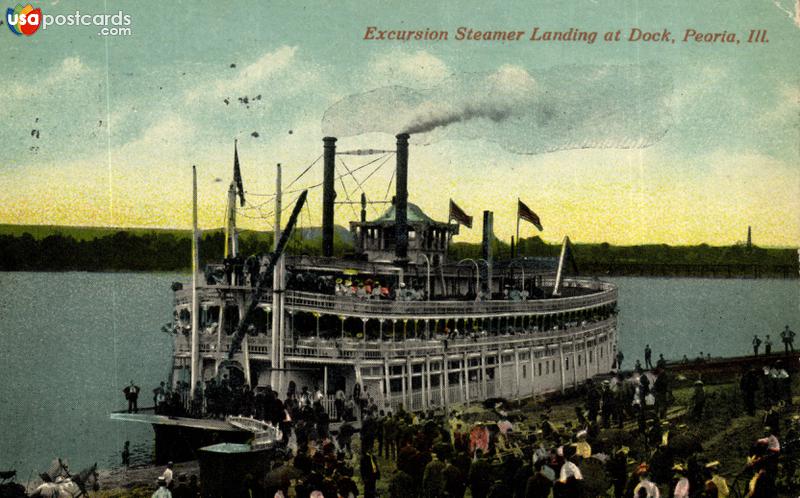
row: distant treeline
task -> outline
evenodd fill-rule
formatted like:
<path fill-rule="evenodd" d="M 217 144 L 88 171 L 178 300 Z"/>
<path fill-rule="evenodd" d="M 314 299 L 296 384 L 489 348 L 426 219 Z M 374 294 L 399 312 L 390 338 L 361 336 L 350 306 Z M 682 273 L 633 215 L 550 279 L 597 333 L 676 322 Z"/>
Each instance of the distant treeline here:
<path fill-rule="evenodd" d="M 704 244 L 689 246 L 672 246 L 664 244 L 650 244 L 630 246 L 616 246 L 605 243 L 594 244 L 578 243 L 572 245 L 572 253 L 580 274 L 599 275 L 695 276 L 712 277 L 775 277 L 798 278 L 798 254 L 796 249 L 748 247 L 742 244 L 730 246 L 711 246 Z M 537 237 L 521 240 L 517 250 L 518 256 L 542 257 L 559 257 L 562 245 L 548 244 Z M 452 259 L 481 258 L 481 244 L 455 243 L 449 248 Z M 492 248 L 495 257 L 501 259 L 511 257 L 511 246 L 496 239 Z"/>
<path fill-rule="evenodd" d="M 88 238 L 59 233 L 54 226 L 52 235 L 35 237 L 29 233 L 0 234 L 0 271 L 186 271 L 190 269 L 191 242 L 187 231 L 140 232 L 121 230 Z M 740 245 L 715 247 L 704 244 L 693 246 L 644 245 L 634 246 L 617 246 L 603 244 L 574 244 L 572 251 L 580 274 L 725 276 L 772 276 L 796 278 L 798 274 L 798 258 L 796 249 L 770 249 Z M 203 232 L 200 243 L 201 264 L 222 261 L 224 236 L 221 230 Z M 291 254 L 320 254 L 319 230 L 308 229 L 293 236 L 287 250 Z M 240 254 L 247 255 L 269 251 L 272 246 L 272 233 L 244 232 L 239 237 Z M 517 249 L 519 256 L 542 257 L 559 257 L 561 245 L 546 243 L 537 237 L 522 240 Z M 481 244 L 457 242 L 450 246 L 450 259 L 457 261 L 464 258 L 481 258 Z M 342 255 L 353 251 L 345 231 L 338 226 L 335 235 L 335 254 Z M 505 259 L 511 256 L 511 246 L 496 239 L 492 250 L 496 259 Z"/>
<path fill-rule="evenodd" d="M 191 264 L 191 238 L 188 232 L 174 232 L 160 231 L 137 233 L 121 230 L 114 233 L 90 238 L 79 238 L 59 233 L 37 238 L 28 233 L 20 235 L 0 234 L 0 271 L 189 271 Z M 224 243 L 224 234 L 220 229 L 202 233 L 199 246 L 201 268 L 207 263 L 219 262 L 223 259 Z M 257 232 L 243 232 L 239 238 L 239 254 L 248 255 L 270 251 L 273 244 L 273 234 Z M 299 231 L 290 240 L 286 250 L 293 254 L 316 254 L 320 252 L 320 239 L 303 239 Z M 334 250 L 340 255 L 353 249 L 336 232 Z"/>

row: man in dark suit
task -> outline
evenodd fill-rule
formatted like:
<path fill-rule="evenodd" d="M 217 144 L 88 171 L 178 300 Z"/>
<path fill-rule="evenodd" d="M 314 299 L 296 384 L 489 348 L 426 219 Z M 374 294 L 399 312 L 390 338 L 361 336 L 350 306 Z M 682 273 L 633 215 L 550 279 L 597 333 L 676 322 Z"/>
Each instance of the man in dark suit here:
<path fill-rule="evenodd" d="M 380 473 L 376 459 L 372 454 L 372 449 L 368 448 L 362 453 L 360 464 L 360 471 L 364 488 L 364 498 L 376 498 L 376 484 L 378 479 L 380 479 Z"/>
<path fill-rule="evenodd" d="M 128 413 L 138 413 L 138 398 L 140 390 L 139 386 L 135 385 L 133 381 L 131 381 L 129 386 L 126 386 L 123 390 L 125 397 L 128 402 Z"/>

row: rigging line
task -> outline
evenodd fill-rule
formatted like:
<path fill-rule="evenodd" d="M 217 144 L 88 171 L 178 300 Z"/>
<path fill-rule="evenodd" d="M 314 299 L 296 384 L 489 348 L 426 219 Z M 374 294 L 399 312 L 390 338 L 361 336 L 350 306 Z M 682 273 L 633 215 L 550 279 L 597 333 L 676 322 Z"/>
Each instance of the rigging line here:
<path fill-rule="evenodd" d="M 343 179 L 345 175 L 343 175 L 339 177 L 339 178 L 345 193 L 347 200 L 348 201 L 352 202 L 352 200 L 350 197 Z M 353 204 L 349 204 L 353 212 L 354 217 L 358 217 Z"/>
<path fill-rule="evenodd" d="M 361 184 L 360 184 L 344 161 L 340 158 L 339 159 L 338 157 L 339 161 L 348 173 L 353 179 L 356 184 L 358 189 L 360 189 L 365 195 L 365 193 L 361 187 Z"/>
<path fill-rule="evenodd" d="M 394 180 L 396 172 L 396 170 L 393 170 L 387 187 L 387 191 L 386 192 L 383 200 L 386 201 L 388 197 L 388 195 L 391 189 L 392 184 Z"/>
<path fill-rule="evenodd" d="M 248 195 L 259 197 L 275 197 L 275 193 L 269 194 L 252 192 L 248 190 L 244 192 Z"/>
<path fill-rule="evenodd" d="M 311 186 L 301 188 L 289 191 L 285 191 L 282 193 L 286 195 L 301 192 L 304 190 L 309 190 L 320 187 L 324 184 L 320 182 Z M 387 155 L 384 155 L 366 163 L 352 170 L 352 174 L 378 161 L 387 157 Z M 349 175 L 344 174 L 334 178 L 336 180 Z"/>
<path fill-rule="evenodd" d="M 361 186 L 366 183 L 369 179 L 372 176 L 386 164 L 390 158 L 388 154 L 383 161 L 365 178 L 359 183 L 356 181 L 360 190 L 366 195 L 365 191 Z M 381 214 L 377 207 L 371 204 L 371 208 L 377 217 Z M 342 164 L 347 168 L 343 161 L 342 160 Z"/>
<path fill-rule="evenodd" d="M 274 202 L 275 201 L 271 199 L 263 202 L 254 204 L 250 203 L 248 205 L 242 206 L 238 208 L 236 208 L 242 210 L 255 209 L 259 209 Z"/>
<path fill-rule="evenodd" d="M 295 183 L 313 167 L 319 160 L 319 159 L 323 157 L 322 153 L 321 155 L 316 158 L 309 166 L 305 168 L 302 173 L 295 178 L 290 184 L 285 187 L 287 189 L 289 188 Z"/>
<path fill-rule="evenodd" d="M 389 158 L 388 156 L 384 161 L 380 164 L 359 184 L 359 188 L 372 176 L 388 162 Z M 363 193 L 363 187 L 361 190 L 362 190 Z"/>
<path fill-rule="evenodd" d="M 312 214 L 310 209 L 309 202 L 305 202 L 305 206 L 308 217 L 308 228 L 310 229 L 313 225 Z"/>
<path fill-rule="evenodd" d="M 238 215 L 242 216 L 242 217 L 250 219 L 267 220 L 267 217 L 261 216 L 247 215 L 249 214 L 243 213 L 238 213 Z M 237 228 L 237 232 L 241 230 Z"/>

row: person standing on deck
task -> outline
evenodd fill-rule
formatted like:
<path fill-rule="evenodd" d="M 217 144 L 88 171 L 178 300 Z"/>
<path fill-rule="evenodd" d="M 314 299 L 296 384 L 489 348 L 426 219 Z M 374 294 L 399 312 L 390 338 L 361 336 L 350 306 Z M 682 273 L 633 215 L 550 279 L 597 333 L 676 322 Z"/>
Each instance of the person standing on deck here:
<path fill-rule="evenodd" d="M 754 352 L 754 356 L 758 356 L 758 351 L 760 346 L 762 342 L 760 338 L 756 335 L 754 335 L 754 337 L 752 341 L 753 350 Z"/>
<path fill-rule="evenodd" d="M 781 339 L 784 344 L 785 348 L 785 353 L 789 354 L 790 350 L 794 352 L 793 346 L 793 342 L 795 335 L 796 335 L 794 331 L 790 330 L 788 324 L 785 327 L 784 331 L 781 332 Z"/>
<path fill-rule="evenodd" d="M 652 351 L 649 345 L 650 344 L 647 344 L 644 351 L 645 359 L 645 364 L 647 369 L 651 369 L 653 368 L 652 361 Z"/>
<path fill-rule="evenodd" d="M 771 354 L 772 346 L 772 342 L 769 335 L 767 334 L 765 338 L 765 343 L 764 341 L 765 349 L 765 355 L 769 355 Z"/>
<path fill-rule="evenodd" d="M 621 350 L 617 352 L 616 359 L 617 367 L 618 371 L 622 371 L 622 363 L 624 359 L 624 356 Z"/>
<path fill-rule="evenodd" d="M 130 385 L 125 387 L 123 390 L 125 397 L 128 402 L 128 413 L 138 413 L 138 398 L 140 390 L 139 386 L 134 384 L 133 380 L 131 380 Z"/>

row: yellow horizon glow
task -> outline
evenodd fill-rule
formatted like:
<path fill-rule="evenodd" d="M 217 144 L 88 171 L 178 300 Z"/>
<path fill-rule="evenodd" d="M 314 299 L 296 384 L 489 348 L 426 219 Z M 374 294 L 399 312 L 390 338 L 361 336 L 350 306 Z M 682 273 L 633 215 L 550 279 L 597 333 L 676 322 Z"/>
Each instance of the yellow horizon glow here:
<path fill-rule="evenodd" d="M 576 242 L 617 244 L 730 245 L 746 239 L 747 227 L 752 225 L 754 244 L 767 247 L 797 247 L 800 243 L 800 212 L 792 207 L 800 196 L 798 172 L 770 157 L 713 153 L 697 159 L 697 175 L 673 178 L 668 162 L 660 150 L 576 150 L 536 156 L 513 156 L 489 144 L 456 142 L 424 147 L 412 147 L 409 177 L 410 199 L 436 220 L 447 220 L 448 199 L 452 198 L 476 220 L 472 230 L 463 229 L 454 241 L 479 242 L 483 209 L 494 210 L 495 235 L 507 243 L 515 231 L 516 200 L 518 196 L 540 216 L 545 229 L 541 233 L 523 221 L 520 234 L 524 238 L 538 235 L 550 243 L 559 243 L 566 234 Z M 1 223 L 88 226 L 166 228 L 186 229 L 191 227 L 191 167 L 157 168 L 123 166 L 115 166 L 111 189 L 108 176 L 94 177 L 91 168 L 82 163 L 48 169 L 49 176 L 19 178 L 13 188 L 0 193 L 0 200 L 6 208 L 0 218 Z M 222 227 L 231 159 L 222 154 L 199 166 L 199 218 L 202 229 Z M 246 190 L 271 194 L 274 190 L 274 168 L 242 162 Z M 321 188 L 310 191 L 309 206 L 302 211 L 300 226 L 319 226 L 321 215 Z M 241 215 L 239 228 L 268 231 L 274 219 L 256 220 Z M 335 222 L 344 227 L 355 218 L 349 206 L 337 206 Z M 373 188 L 370 197 L 381 201 L 392 168 L 386 167 L 381 188 Z M 307 184 L 318 183 L 321 177 L 321 164 L 311 171 Z M 387 207 L 380 205 L 367 211 L 370 220 Z M 285 185 L 297 174 L 298 167 L 284 173 Z M 251 206 L 264 198 L 248 195 Z M 344 198 L 340 183 L 336 182 L 340 201 Z M 293 193 L 283 200 L 285 205 L 297 195 Z"/>

